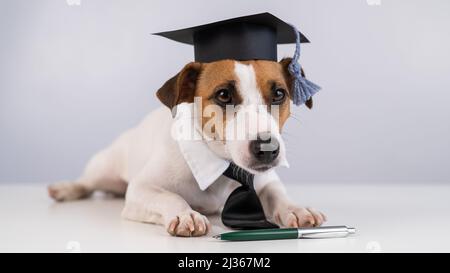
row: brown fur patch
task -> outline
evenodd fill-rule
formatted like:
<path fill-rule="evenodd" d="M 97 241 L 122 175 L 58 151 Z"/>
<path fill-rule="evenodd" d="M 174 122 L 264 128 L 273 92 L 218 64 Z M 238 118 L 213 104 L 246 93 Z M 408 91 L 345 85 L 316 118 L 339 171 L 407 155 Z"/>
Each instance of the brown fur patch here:
<path fill-rule="evenodd" d="M 195 62 L 191 62 L 184 67 L 179 73 L 170 79 L 158 90 L 156 94 L 158 98 L 165 105 L 169 108 L 172 109 L 174 106 L 183 102 L 193 102 L 196 85 L 198 77 L 202 69 L 202 64 Z"/>
<path fill-rule="evenodd" d="M 234 73 L 234 60 L 224 60 L 210 63 L 205 63 L 197 83 L 197 88 L 195 94 L 196 97 L 201 97 L 203 112 L 209 105 L 216 105 L 213 98 L 216 91 L 221 88 L 232 82 L 236 82 L 236 77 Z M 222 111 L 222 120 L 223 128 L 216 128 L 213 126 L 212 130 L 204 127 L 210 124 L 219 124 L 219 122 L 214 122 L 214 120 L 220 118 L 219 116 L 215 116 L 213 115 L 209 117 L 202 115 L 201 124 L 206 133 L 212 131 L 214 134 L 209 135 L 209 137 L 219 138 L 223 138 L 225 132 L 226 120 L 225 110 Z"/>

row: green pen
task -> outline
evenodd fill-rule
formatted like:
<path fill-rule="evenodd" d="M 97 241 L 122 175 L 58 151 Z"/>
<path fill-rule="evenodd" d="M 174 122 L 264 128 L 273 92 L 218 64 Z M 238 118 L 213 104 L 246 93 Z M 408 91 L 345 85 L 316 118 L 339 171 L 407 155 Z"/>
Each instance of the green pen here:
<path fill-rule="evenodd" d="M 325 227 L 303 228 L 294 228 L 272 229 L 245 230 L 225 233 L 213 236 L 213 238 L 220 240 L 235 241 L 244 241 L 267 240 L 292 239 L 311 238 L 324 238 L 345 237 L 356 232 L 356 229 L 352 227 L 342 226 L 323 226 Z"/>

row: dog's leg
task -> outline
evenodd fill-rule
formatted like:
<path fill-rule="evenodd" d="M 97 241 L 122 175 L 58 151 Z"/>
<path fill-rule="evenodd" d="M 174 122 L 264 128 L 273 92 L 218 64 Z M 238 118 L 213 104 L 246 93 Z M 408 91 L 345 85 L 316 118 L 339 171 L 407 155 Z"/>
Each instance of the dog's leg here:
<path fill-rule="evenodd" d="M 279 180 L 274 180 L 264 185 L 258 192 L 261 201 L 266 214 L 279 225 L 286 227 L 305 227 L 320 226 L 326 220 L 326 216 L 322 213 L 310 207 L 303 208 L 296 205 L 288 198 L 285 188 Z"/>
<path fill-rule="evenodd" d="M 192 236 L 199 236 L 207 234 L 211 227 L 207 217 L 192 209 L 188 204 L 181 196 L 158 187 L 151 186 L 147 184 L 143 184 L 136 181 L 131 181 L 126 196 L 125 206 L 122 212 L 122 217 L 130 220 L 164 225 L 170 235 L 187 237 Z"/>
<path fill-rule="evenodd" d="M 107 149 L 100 152 L 91 159 L 87 165 L 83 175 L 75 181 L 65 181 L 56 183 L 49 186 L 48 189 L 49 196 L 58 201 L 66 201 L 79 199 L 88 197 L 96 190 L 112 193 L 116 195 L 124 195 L 127 187 L 126 182 L 120 177 L 120 166 L 124 166 L 117 160 L 121 160 L 116 151 L 112 149 Z"/>

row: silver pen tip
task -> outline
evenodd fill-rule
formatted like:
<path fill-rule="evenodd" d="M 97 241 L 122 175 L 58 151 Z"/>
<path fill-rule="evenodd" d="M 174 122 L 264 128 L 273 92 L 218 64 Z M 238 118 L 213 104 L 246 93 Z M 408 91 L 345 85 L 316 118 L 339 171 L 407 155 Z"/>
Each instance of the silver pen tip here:
<path fill-rule="evenodd" d="M 353 227 L 348 227 L 348 232 L 349 234 L 353 234 L 356 233 L 356 229 Z"/>
<path fill-rule="evenodd" d="M 215 239 L 219 239 L 222 237 L 219 235 L 218 235 L 211 236 Z"/>

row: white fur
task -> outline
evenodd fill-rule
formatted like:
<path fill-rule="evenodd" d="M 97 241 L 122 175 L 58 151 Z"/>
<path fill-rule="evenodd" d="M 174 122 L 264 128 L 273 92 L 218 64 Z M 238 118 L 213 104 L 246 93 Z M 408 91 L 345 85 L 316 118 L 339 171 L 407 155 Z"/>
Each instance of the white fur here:
<path fill-rule="evenodd" d="M 243 99 L 242 105 L 260 105 L 264 103 L 261 94 L 261 90 L 257 87 L 256 75 L 253 66 L 250 64 L 244 64 L 239 62 L 235 62 L 234 72 L 238 79 L 237 85 L 239 94 Z"/>

